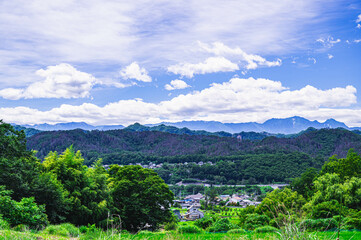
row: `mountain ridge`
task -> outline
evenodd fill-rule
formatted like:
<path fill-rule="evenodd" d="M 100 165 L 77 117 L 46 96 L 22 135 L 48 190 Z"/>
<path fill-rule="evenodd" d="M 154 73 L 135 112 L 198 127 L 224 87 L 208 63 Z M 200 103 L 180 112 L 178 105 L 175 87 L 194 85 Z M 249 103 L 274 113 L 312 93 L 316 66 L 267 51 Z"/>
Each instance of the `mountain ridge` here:
<path fill-rule="evenodd" d="M 262 123 L 253 122 L 239 123 L 225 123 L 214 121 L 193 121 L 171 122 L 163 122 L 155 124 L 150 124 L 140 125 L 153 128 L 165 126 L 176 127 L 185 131 L 189 130 L 194 131 L 203 131 L 213 133 L 212 135 L 219 135 L 219 133 L 225 133 L 234 134 L 242 132 L 251 132 L 262 133 L 264 132 L 272 134 L 295 134 L 305 130 L 311 127 L 316 129 L 329 128 L 343 128 L 349 130 L 361 130 L 361 127 L 351 128 L 346 125 L 346 124 L 331 118 L 323 122 L 320 122 L 316 120 L 312 121 L 302 117 L 296 116 L 288 118 L 275 118 L 269 119 Z M 67 123 L 58 123 L 53 125 L 47 124 L 23 125 L 23 127 L 36 129 L 43 131 L 71 130 L 75 129 L 92 130 L 99 130 L 103 131 L 108 130 L 124 129 L 132 127 L 134 128 L 134 124 L 130 125 L 126 127 L 122 125 L 105 125 L 95 126 L 82 122 L 71 122 Z"/>

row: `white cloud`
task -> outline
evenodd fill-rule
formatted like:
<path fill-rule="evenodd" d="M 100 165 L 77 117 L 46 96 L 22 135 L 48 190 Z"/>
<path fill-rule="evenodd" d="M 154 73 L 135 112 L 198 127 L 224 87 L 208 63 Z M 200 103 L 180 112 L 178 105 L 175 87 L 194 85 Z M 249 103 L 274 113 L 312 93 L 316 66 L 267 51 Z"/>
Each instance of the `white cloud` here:
<path fill-rule="evenodd" d="M 182 63 L 174 65 L 169 66 L 167 70 L 175 74 L 179 74 L 186 77 L 190 78 L 194 76 L 194 74 L 204 74 L 208 73 L 225 72 L 230 72 L 234 71 L 239 70 L 239 68 L 237 64 L 233 63 L 227 59 L 223 57 L 209 57 L 203 62 L 194 64 L 190 63 Z"/>
<path fill-rule="evenodd" d="M 90 74 L 79 71 L 70 65 L 63 63 L 55 66 L 50 66 L 45 69 L 36 70 L 36 74 L 44 79 L 31 84 L 25 88 L 8 88 L 0 90 L 0 96 L 6 99 L 10 99 L 15 100 L 23 98 L 27 99 L 38 98 L 84 98 L 90 96 L 90 91 L 94 85 L 99 82 Z"/>
<path fill-rule="evenodd" d="M 121 77 L 126 80 L 130 79 L 134 79 L 138 81 L 147 82 L 152 82 L 152 78 L 149 76 L 147 71 L 145 68 L 141 68 L 136 62 L 134 62 L 129 65 L 121 70 L 120 73 Z"/>
<path fill-rule="evenodd" d="M 249 70 L 251 69 L 255 69 L 260 66 L 272 67 L 276 66 L 280 66 L 282 63 L 281 59 L 277 59 L 276 61 L 268 61 L 264 58 L 258 55 L 250 54 L 248 54 L 238 47 L 234 48 L 231 48 L 220 42 L 215 42 L 211 45 L 206 44 L 199 41 L 198 42 L 199 46 L 205 51 L 209 53 L 212 53 L 218 56 L 228 56 L 238 60 L 239 61 L 244 62 L 246 63 L 244 67 Z"/>
<path fill-rule="evenodd" d="M 335 39 L 331 36 L 326 37 L 328 38 L 320 38 L 315 41 L 318 42 L 324 46 L 324 47 L 329 48 L 333 47 L 336 44 L 341 42 L 341 39 Z"/>
<path fill-rule="evenodd" d="M 361 24 L 357 24 L 356 28 L 360 29 L 361 28 Z"/>
<path fill-rule="evenodd" d="M 248 70 L 255 69 L 261 66 L 272 67 L 276 66 L 280 66 L 282 63 L 281 59 L 277 59 L 276 61 L 268 61 L 264 58 L 258 55 L 248 54 L 238 47 L 234 48 L 231 48 L 220 42 L 215 42 L 211 45 L 198 41 L 198 44 L 201 50 L 209 54 L 215 55 L 215 57 L 208 57 L 204 62 L 195 64 L 189 63 L 183 63 L 172 65 L 168 67 L 168 71 L 177 74 L 191 78 L 196 74 L 200 74 L 220 72 L 226 72 L 239 70 L 241 68 Z M 242 74 L 246 73 L 248 71 L 243 71 Z M 239 62 L 237 64 L 233 62 Z"/>
<path fill-rule="evenodd" d="M 328 54 L 328 59 L 330 59 L 334 58 L 334 56 L 330 54 Z"/>
<path fill-rule="evenodd" d="M 216 0 L 178 1 L 152 1 L 148 0 L 126 1 L 107 1 L 95 0 L 79 3 L 73 0 L 55 1 L 33 0 L 30 5 L 23 0 L 13 0 L 11 1 L 2 1 L 0 12 L 0 34 L 2 43 L 0 65 L 2 76 L 0 87 L 13 87 L 16 80 L 20 86 L 33 81 L 22 77 L 45 65 L 55 65 L 60 62 L 74 63 L 91 66 L 98 63 L 97 68 L 92 68 L 92 74 L 96 75 L 100 72 L 109 71 L 116 72 L 116 66 L 123 65 L 135 61 L 144 63 L 147 69 L 160 68 L 181 62 L 200 62 L 204 60 L 204 56 L 191 50 L 197 40 L 204 42 L 220 41 L 230 46 L 241 46 L 245 52 L 266 56 L 270 54 L 282 55 L 302 50 L 309 49 L 314 39 L 330 32 L 329 21 L 339 14 L 329 14 L 341 9 L 342 1 L 330 2 L 326 0 L 315 1 L 311 0 L 298 1 L 284 0 L 276 0 L 267 2 L 263 0 L 243 1 L 225 1 L 221 3 Z M 148 6 L 140 11 L 139 6 Z M 22 76 L 19 80 L 19 72 Z"/>
<path fill-rule="evenodd" d="M 46 122 L 50 123 L 76 121 L 83 121 L 93 124 L 130 124 L 135 122 L 152 123 L 167 121 L 198 120 L 213 120 L 225 122 L 244 122 L 255 121 L 260 122 L 273 117 L 290 117 L 296 115 L 320 120 L 332 117 L 351 125 L 360 124 L 361 110 L 343 109 L 356 103 L 356 89 L 352 86 L 323 90 L 310 86 L 306 86 L 298 90 L 289 90 L 279 82 L 266 79 L 246 79 L 234 78 L 227 82 L 216 83 L 201 91 L 197 91 L 184 95 L 182 94 L 169 100 L 156 103 L 146 102 L 140 99 L 128 100 L 123 100 L 100 107 L 94 104 L 86 103 L 78 106 L 74 106 L 65 104 L 47 111 L 42 111 L 26 107 L 6 108 L 0 108 L 0 118 L 5 121 L 21 124 L 29 124 Z"/>
<path fill-rule="evenodd" d="M 356 18 L 356 23 L 360 23 L 361 21 L 361 14 L 359 14 L 357 20 Z"/>
<path fill-rule="evenodd" d="M 317 60 L 315 58 L 311 57 L 310 58 L 309 56 L 308 61 L 312 61 L 314 65 L 315 64 L 317 63 Z"/>
<path fill-rule="evenodd" d="M 361 39 L 358 39 L 353 41 L 356 43 L 357 43 L 361 42 Z"/>
<path fill-rule="evenodd" d="M 165 85 L 165 89 L 169 91 L 179 89 L 184 89 L 190 87 L 187 83 L 182 80 L 176 79 L 177 80 L 172 80 L 170 83 Z"/>

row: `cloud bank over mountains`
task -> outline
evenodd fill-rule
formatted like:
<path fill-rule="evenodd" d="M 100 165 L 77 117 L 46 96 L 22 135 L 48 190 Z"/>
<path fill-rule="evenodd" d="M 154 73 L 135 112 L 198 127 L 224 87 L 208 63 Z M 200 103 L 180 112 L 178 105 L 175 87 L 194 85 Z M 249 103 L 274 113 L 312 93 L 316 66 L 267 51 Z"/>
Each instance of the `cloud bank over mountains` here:
<path fill-rule="evenodd" d="M 344 88 L 336 88 L 321 90 L 311 86 L 306 86 L 297 90 L 290 90 L 279 82 L 261 78 L 257 79 L 251 78 L 244 79 L 238 78 L 233 78 L 228 81 L 220 84 L 216 83 L 212 84 L 203 90 L 177 96 L 169 100 L 156 103 L 145 102 L 141 99 L 123 100 L 107 104 L 103 107 L 90 103 L 86 103 L 76 106 L 65 104 L 47 111 L 40 111 L 36 109 L 26 107 L 0 108 L 0 116 L 6 116 L 5 120 L 19 124 L 68 122 L 72 121 L 77 122 L 84 121 L 88 123 L 98 125 L 119 123 L 130 124 L 135 122 L 148 123 L 156 123 L 164 121 L 203 120 L 209 121 L 216 119 L 222 122 L 241 122 L 256 121 L 261 122 L 274 116 L 283 117 L 298 115 L 312 119 L 328 119 L 332 115 L 349 123 L 356 123 L 361 116 L 361 110 L 341 109 L 356 103 L 356 90 L 352 85 Z"/>
<path fill-rule="evenodd" d="M 224 1 L 209 0 L 189 1 L 151 1 L 147 0 L 127 1 L 51 1 L 33 0 L 30 5 L 22 0 L 13 0 L 0 2 L 0 96 L 0 120 L 22 124 L 84 121 L 93 124 L 106 124 L 155 123 L 165 121 L 200 120 L 213 120 L 225 122 L 237 122 L 262 121 L 275 117 L 303 116 L 309 119 L 325 120 L 331 117 L 344 122 L 351 126 L 361 124 L 361 117 L 356 89 L 361 87 L 354 76 L 358 76 L 352 63 L 359 62 L 355 53 L 340 54 L 347 48 L 358 50 L 360 17 L 357 5 L 346 21 L 340 17 L 349 14 L 340 10 L 352 11 L 348 1 L 307 0 L 301 1 L 284 0 Z M 318 77 L 318 70 L 337 68 L 343 64 L 342 59 L 347 61 L 341 72 L 345 74 L 335 76 L 334 72 Z M 346 38 L 340 35 L 341 25 L 354 31 Z"/>

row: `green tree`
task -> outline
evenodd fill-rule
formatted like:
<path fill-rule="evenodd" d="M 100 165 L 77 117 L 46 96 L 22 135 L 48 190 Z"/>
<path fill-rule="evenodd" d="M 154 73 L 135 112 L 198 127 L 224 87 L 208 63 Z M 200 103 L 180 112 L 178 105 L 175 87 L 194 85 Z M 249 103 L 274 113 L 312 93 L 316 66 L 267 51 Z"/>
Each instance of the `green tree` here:
<path fill-rule="evenodd" d="M 312 196 L 314 192 L 313 180 L 318 176 L 318 170 L 314 168 L 308 168 L 301 176 L 294 179 L 290 185 L 292 190 L 296 191 L 307 199 L 311 197 L 313 197 Z"/>
<path fill-rule="evenodd" d="M 41 228 L 47 225 L 48 223 L 47 217 L 45 213 L 45 209 L 43 205 L 38 205 L 34 202 L 34 198 L 23 198 L 18 202 L 12 199 L 10 195 L 11 195 L 11 191 L 5 190 L 5 186 L 0 186 L 0 216 L 5 220 L 12 226 L 17 226 L 15 225 L 23 224 L 28 226 L 32 228 Z"/>
<path fill-rule="evenodd" d="M 66 200 L 69 204 L 69 208 L 65 215 L 67 221 L 79 225 L 85 225 L 89 223 L 98 223 L 103 220 L 106 219 L 111 205 L 110 192 L 108 189 L 106 184 L 107 174 L 105 170 L 101 165 L 101 161 L 96 163 L 91 169 L 83 164 L 84 160 L 81 155 L 80 151 L 76 152 L 71 148 L 67 148 L 60 156 L 57 152 L 50 152 L 43 163 L 46 172 L 50 173 L 55 175 L 57 180 L 62 184 L 67 193 Z"/>
<path fill-rule="evenodd" d="M 23 198 L 34 196 L 37 203 L 40 205 L 46 204 L 45 209 L 50 221 L 53 223 L 61 222 L 64 218 L 64 213 L 67 212 L 65 199 L 66 193 L 60 183 L 51 174 L 45 173 L 41 163 L 34 155 L 34 153 L 26 150 L 26 141 L 24 131 L 17 131 L 9 124 L 4 123 L 0 120 L 0 185 L 3 185 L 12 192 L 11 196 L 14 200 L 19 201 Z"/>
<path fill-rule="evenodd" d="M 122 220 L 123 227 L 130 231 L 135 232 L 148 226 L 153 229 L 157 229 L 160 224 L 172 220 L 172 214 L 170 210 L 174 196 L 162 179 L 152 170 L 143 168 L 139 166 L 124 166 L 112 165 L 109 171 L 110 179 L 110 186 L 115 207 L 117 208 Z"/>
<path fill-rule="evenodd" d="M 335 156 L 331 157 L 328 162 L 323 165 L 321 173 L 322 175 L 328 173 L 335 173 L 339 175 L 341 181 L 343 181 L 348 178 L 355 177 L 360 177 L 361 179 L 361 156 L 356 153 L 353 149 L 349 149 L 348 153 L 346 158 L 339 158 L 339 159 Z"/>
<path fill-rule="evenodd" d="M 284 190 L 277 189 L 267 194 L 265 198 L 260 205 L 256 208 L 256 212 L 260 214 L 266 214 L 271 219 L 278 216 L 280 214 L 291 213 L 289 214 L 297 213 L 301 210 L 306 201 L 303 196 L 292 190 L 288 188 L 282 189 Z"/>

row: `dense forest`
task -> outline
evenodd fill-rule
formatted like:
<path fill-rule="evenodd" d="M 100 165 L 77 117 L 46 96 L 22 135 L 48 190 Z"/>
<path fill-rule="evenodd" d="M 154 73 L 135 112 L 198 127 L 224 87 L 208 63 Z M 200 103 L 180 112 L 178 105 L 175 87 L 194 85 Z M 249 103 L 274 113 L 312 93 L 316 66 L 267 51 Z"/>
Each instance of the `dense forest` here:
<path fill-rule="evenodd" d="M 146 225 L 154 229 L 158 228 L 159 224 L 173 220 L 170 208 L 173 198 L 173 194 L 161 178 L 152 170 L 136 166 L 122 166 L 114 165 L 107 171 L 102 165 L 101 160 L 96 161 L 90 168 L 86 166 L 79 150 L 75 151 L 71 146 L 62 153 L 50 152 L 43 162 L 35 157 L 33 152 L 26 150 L 26 141 L 24 131 L 17 131 L 9 124 L 0 122 L 0 223 L 4 224 L 3 220 L 12 227 L 22 224 L 34 229 L 41 229 L 50 223 L 54 224 L 68 222 L 78 225 L 96 224 L 98 226 L 103 227 L 107 225 L 111 216 L 116 215 L 118 219 L 121 219 L 123 228 L 133 232 L 145 227 Z"/>
<path fill-rule="evenodd" d="M 86 131 L 78 129 L 74 130 L 41 132 L 28 138 L 27 143 L 28 150 L 37 150 L 37 156 L 42 159 L 51 151 L 61 152 L 72 145 L 74 149 L 82 152 L 86 165 L 91 166 L 97 159 L 102 158 L 105 165 L 117 164 L 122 165 L 136 164 L 149 165 L 150 163 L 163 165 L 155 169 L 161 177 L 168 183 L 174 183 L 191 178 L 201 180 L 207 180 L 211 183 L 224 184 L 246 184 L 280 182 L 287 182 L 292 178 L 297 177 L 309 167 L 320 169 L 324 162 L 330 157 L 334 155 L 345 157 L 349 148 L 353 148 L 357 151 L 361 151 L 361 135 L 344 129 L 323 129 L 317 130 L 311 128 L 298 134 L 281 137 L 270 136 L 266 137 L 262 134 L 250 133 L 240 133 L 244 136 L 252 137 L 256 140 L 238 139 L 234 137 L 224 137 L 209 135 L 180 133 L 178 128 L 162 126 L 150 128 L 135 124 L 123 130 L 97 131 Z M 176 133 L 169 133 L 173 129 Z"/>
<path fill-rule="evenodd" d="M 26 140 L 24 131 L 16 131 L 11 125 L 0 122 L 0 223 L 4 226 L 15 227 L 25 225 L 33 229 L 42 229 L 47 225 L 69 222 L 78 226 L 91 224 L 105 228 L 109 222 L 118 221 L 111 218 L 114 214 L 121 219 L 122 227 L 132 232 L 136 232 L 146 227 L 151 230 L 155 230 L 163 224 L 177 228 L 176 220 L 170 211 L 174 196 L 170 189 L 155 171 L 139 166 L 127 166 L 111 165 L 108 170 L 103 167 L 101 160 L 97 160 L 89 167 L 85 165 L 80 151 L 74 151 L 73 147 L 67 148 L 63 153 L 49 152 L 42 162 L 26 149 Z M 308 168 L 305 162 L 309 161 L 308 165 L 314 163 L 308 154 L 296 152 L 289 154 L 288 159 L 297 159 L 300 164 L 304 164 L 305 171 L 291 181 L 290 187 L 280 190 L 262 192 L 259 187 L 224 187 L 217 190 L 213 188 L 205 189 L 201 186 L 172 186 L 173 191 L 179 193 L 181 189 L 186 192 L 204 191 L 208 199 L 201 203 L 203 210 L 208 213 L 204 218 L 197 220 L 192 228 L 203 228 L 208 232 L 226 232 L 232 229 L 254 231 L 258 229 L 278 231 L 282 234 L 289 234 L 289 228 L 296 229 L 292 234 L 303 234 L 307 231 L 337 229 L 361 229 L 361 156 L 351 148 L 344 158 L 332 156 L 319 168 Z M 249 206 L 238 211 L 237 222 L 232 224 L 229 219 L 217 217 L 215 210 L 230 211 L 226 206 L 214 208 L 214 199 L 219 194 L 231 194 L 236 191 L 253 192 L 258 195 L 268 192 L 258 206 Z M 274 174 L 282 174 L 282 164 L 288 158 L 282 159 L 282 155 L 274 155 L 267 168 L 254 167 L 259 171 L 280 171 Z M 205 172 L 200 165 L 192 165 L 195 169 L 189 176 L 195 177 L 199 174 L 217 175 L 217 173 Z M 229 165 L 227 175 L 240 174 Z M 278 162 L 280 170 L 270 168 L 271 162 Z M 244 158 L 252 162 L 257 160 L 250 155 Z M 288 168 L 294 167 L 290 162 Z M 234 161 L 227 161 L 226 165 Z M 239 169 L 246 169 L 244 165 Z M 217 161 L 216 165 L 223 161 Z M 244 160 L 238 164 L 244 164 Z"/>

